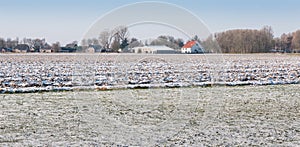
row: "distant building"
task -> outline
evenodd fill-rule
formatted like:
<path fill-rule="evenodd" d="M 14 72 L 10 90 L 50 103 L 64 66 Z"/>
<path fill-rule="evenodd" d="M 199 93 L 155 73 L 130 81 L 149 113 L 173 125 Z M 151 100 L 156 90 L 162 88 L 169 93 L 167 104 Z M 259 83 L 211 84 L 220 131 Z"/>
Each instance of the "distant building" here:
<path fill-rule="evenodd" d="M 135 53 L 151 54 L 173 54 L 177 52 L 173 49 L 166 46 L 145 46 L 143 47 L 136 47 L 132 48 L 132 52 Z"/>
<path fill-rule="evenodd" d="M 71 43 L 72 44 L 67 44 L 65 47 L 61 47 L 59 51 L 59 52 L 68 53 L 76 52 L 77 51 L 79 47 L 78 48 L 77 44 Z"/>
<path fill-rule="evenodd" d="M 103 49 L 102 46 L 98 45 L 89 45 L 87 49 L 86 48 L 86 52 L 90 53 L 101 52 L 102 52 Z"/>
<path fill-rule="evenodd" d="M 204 50 L 202 46 L 198 43 L 196 42 L 198 41 L 188 41 L 181 49 L 181 53 L 190 53 L 194 54 L 199 53 L 204 53 Z"/>
<path fill-rule="evenodd" d="M 76 48 L 62 47 L 61 48 L 59 52 L 68 53 L 76 52 L 77 49 Z"/>
<path fill-rule="evenodd" d="M 88 47 L 86 50 L 87 53 L 95 53 L 95 48 L 91 47 Z"/>
<path fill-rule="evenodd" d="M 20 53 L 25 53 L 29 52 L 30 48 L 27 44 L 18 44 L 13 50 L 13 52 Z"/>
<path fill-rule="evenodd" d="M 12 49 L 11 48 L 7 48 L 3 47 L 1 49 L 0 47 L 0 51 L 3 53 L 10 52 L 12 52 Z"/>
<path fill-rule="evenodd" d="M 53 52 L 52 47 L 49 45 L 45 45 L 44 47 L 40 49 L 40 52 L 43 53 L 49 53 Z"/>

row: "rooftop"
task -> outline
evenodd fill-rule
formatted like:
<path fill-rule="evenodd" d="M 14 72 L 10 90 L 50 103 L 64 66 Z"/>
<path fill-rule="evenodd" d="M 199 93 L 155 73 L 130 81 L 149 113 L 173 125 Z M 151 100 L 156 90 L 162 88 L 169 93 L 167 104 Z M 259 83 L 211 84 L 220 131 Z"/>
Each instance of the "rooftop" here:
<path fill-rule="evenodd" d="M 190 41 L 186 43 L 182 48 L 192 48 L 192 46 L 193 46 L 198 42 L 194 41 Z"/>

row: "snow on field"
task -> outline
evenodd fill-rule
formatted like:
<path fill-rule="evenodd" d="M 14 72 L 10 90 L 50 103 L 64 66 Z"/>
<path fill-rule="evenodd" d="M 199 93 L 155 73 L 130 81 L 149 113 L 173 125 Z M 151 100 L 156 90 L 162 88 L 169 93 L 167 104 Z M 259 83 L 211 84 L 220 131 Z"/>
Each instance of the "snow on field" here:
<path fill-rule="evenodd" d="M 0 146 L 125 146 L 218 146 L 300 146 L 300 85 L 269 85 L 267 86 L 243 86 L 227 87 L 223 86 L 184 88 L 136 89 L 105 91 L 56 92 L 15 94 L 0 94 Z"/>
<path fill-rule="evenodd" d="M 148 55 L 126 54 L 0 54 L 0 91 L 4 94 L 0 94 L 0 146 L 143 146 L 263 146 L 300 146 L 300 94 L 299 90 L 300 60 L 300 55 L 268 54 L 234 55 Z"/>
<path fill-rule="evenodd" d="M 210 54 L 204 55 L 153 55 L 131 54 L 0 54 L 0 93 L 14 93 L 73 90 L 80 89 L 98 89 L 102 90 L 111 89 L 142 88 L 165 87 L 209 86 L 212 85 L 226 85 L 230 86 L 243 85 L 264 85 L 287 84 L 298 84 L 300 75 L 300 56 L 296 55 L 270 54 L 228 55 L 214 55 Z"/>

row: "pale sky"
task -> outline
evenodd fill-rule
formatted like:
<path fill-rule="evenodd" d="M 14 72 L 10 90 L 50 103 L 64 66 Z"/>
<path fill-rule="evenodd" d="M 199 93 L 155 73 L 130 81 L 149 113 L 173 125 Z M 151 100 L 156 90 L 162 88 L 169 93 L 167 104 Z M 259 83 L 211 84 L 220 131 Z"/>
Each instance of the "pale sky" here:
<path fill-rule="evenodd" d="M 116 8 L 133 3 L 143 1 L 131 0 L 115 0 L 111 1 L 97 0 L 43 0 L 28 0 L 24 1 L 14 0 L 0 0 L 0 38 L 14 38 L 18 37 L 21 39 L 25 37 L 32 38 L 45 38 L 50 43 L 59 41 L 63 44 L 69 43 L 75 40 L 79 40 L 99 18 Z M 166 2 L 180 6 L 190 11 L 203 21 L 212 33 L 232 29 L 244 28 L 255 29 L 259 29 L 266 25 L 272 26 L 275 36 L 279 36 L 283 33 L 288 33 L 300 29 L 299 8 L 300 4 L 300 0 L 212 0 L 165 0 L 161 2 Z M 141 30 L 146 34 L 151 34 L 151 30 Z M 176 17 L 175 13 L 172 17 Z M 178 20 L 183 19 L 178 17 Z"/>

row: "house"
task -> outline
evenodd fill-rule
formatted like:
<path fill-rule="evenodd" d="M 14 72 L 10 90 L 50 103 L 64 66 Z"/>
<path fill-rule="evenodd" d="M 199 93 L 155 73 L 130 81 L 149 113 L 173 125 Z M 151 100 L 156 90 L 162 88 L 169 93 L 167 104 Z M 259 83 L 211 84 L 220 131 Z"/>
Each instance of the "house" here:
<path fill-rule="evenodd" d="M 8 48 L 2 47 L 0 50 L 2 53 L 8 52 L 12 52 L 13 50 L 10 48 Z"/>
<path fill-rule="evenodd" d="M 152 54 L 173 54 L 177 52 L 173 49 L 166 46 L 145 46 L 143 47 L 135 47 L 130 50 L 134 53 Z"/>
<path fill-rule="evenodd" d="M 64 47 L 61 47 L 59 52 L 70 53 L 80 51 L 78 45 L 77 44 L 71 43 L 72 44 L 68 44 Z"/>
<path fill-rule="evenodd" d="M 188 41 L 181 49 L 181 53 L 193 53 L 191 54 L 200 53 L 204 53 L 204 50 L 202 46 L 196 41 Z"/>
<path fill-rule="evenodd" d="M 86 50 L 87 53 L 95 53 L 95 48 L 91 47 L 88 47 Z"/>
<path fill-rule="evenodd" d="M 75 48 L 61 47 L 60 51 L 58 52 L 69 53 L 76 52 L 77 49 Z"/>
<path fill-rule="evenodd" d="M 102 48 L 103 50 L 102 46 L 98 45 L 89 45 L 87 49 L 86 48 L 86 52 L 90 53 L 101 52 L 102 52 Z"/>
<path fill-rule="evenodd" d="M 29 52 L 30 48 L 27 44 L 18 44 L 13 50 L 13 52 L 20 53 L 25 53 Z"/>

